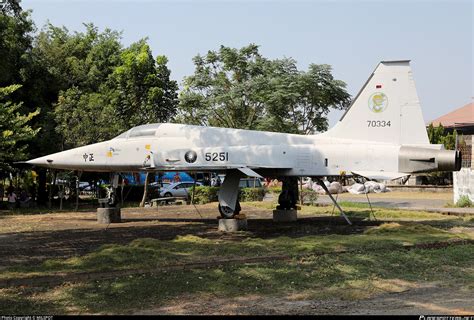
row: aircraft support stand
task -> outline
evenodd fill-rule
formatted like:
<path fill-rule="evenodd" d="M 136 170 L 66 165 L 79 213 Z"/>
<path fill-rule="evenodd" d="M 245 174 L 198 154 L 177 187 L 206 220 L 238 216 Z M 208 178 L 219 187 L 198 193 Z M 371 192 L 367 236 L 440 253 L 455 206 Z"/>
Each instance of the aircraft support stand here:
<path fill-rule="evenodd" d="M 299 198 L 298 195 L 298 178 L 294 177 L 283 177 L 279 179 L 282 180 L 282 191 L 278 199 L 279 204 L 275 210 L 273 210 L 273 222 L 292 222 L 297 220 L 297 202 Z"/>
<path fill-rule="evenodd" d="M 352 225 L 352 223 L 348 218 L 342 209 L 329 191 L 327 187 L 322 180 L 318 179 L 318 181 L 322 188 L 323 188 L 340 212 L 341 216 L 346 220 L 349 225 Z"/>
<path fill-rule="evenodd" d="M 121 222 L 121 212 L 120 207 L 106 207 L 104 208 L 97 208 L 97 219 L 98 223 L 102 224 L 119 223 Z"/>
<path fill-rule="evenodd" d="M 283 209 L 277 209 L 273 210 L 273 222 L 292 222 L 297 221 L 297 210 L 295 209 L 287 209 L 289 210 Z"/>
<path fill-rule="evenodd" d="M 97 208 L 97 221 L 102 224 L 119 223 L 121 222 L 121 211 L 120 206 L 118 202 L 117 195 L 117 191 L 119 176 L 118 174 L 111 174 L 111 186 L 108 190 L 108 194 L 107 198 L 103 199 L 98 199 L 101 206 L 100 208 Z"/>
<path fill-rule="evenodd" d="M 218 219 L 218 229 L 219 231 L 228 232 L 235 232 L 240 231 L 247 230 L 248 225 L 246 216 L 244 214 L 240 214 L 231 219 L 223 218 Z"/>

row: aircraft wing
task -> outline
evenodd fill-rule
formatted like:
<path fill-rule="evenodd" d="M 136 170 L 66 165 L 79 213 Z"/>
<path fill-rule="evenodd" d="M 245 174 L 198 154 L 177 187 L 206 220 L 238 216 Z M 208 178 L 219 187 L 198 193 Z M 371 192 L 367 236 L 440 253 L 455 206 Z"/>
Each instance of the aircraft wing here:
<path fill-rule="evenodd" d="M 263 177 L 251 169 L 247 167 L 242 167 L 237 169 L 241 171 L 241 172 L 250 177 L 252 177 L 263 178 Z"/>
<path fill-rule="evenodd" d="M 244 165 L 228 166 L 182 166 L 176 165 L 178 166 L 152 167 L 146 167 L 140 168 L 140 171 L 185 171 L 196 172 L 217 171 L 234 170 L 238 170 L 248 176 L 251 177 L 263 178 L 261 175 L 254 171 L 260 169 L 268 169 L 287 170 L 291 168 L 273 167 L 266 166 L 258 167 L 249 167 Z"/>
<path fill-rule="evenodd" d="M 352 171 L 353 174 L 359 176 L 367 178 L 370 180 L 393 180 L 407 176 L 411 175 L 410 174 L 397 172 L 374 171 Z"/>

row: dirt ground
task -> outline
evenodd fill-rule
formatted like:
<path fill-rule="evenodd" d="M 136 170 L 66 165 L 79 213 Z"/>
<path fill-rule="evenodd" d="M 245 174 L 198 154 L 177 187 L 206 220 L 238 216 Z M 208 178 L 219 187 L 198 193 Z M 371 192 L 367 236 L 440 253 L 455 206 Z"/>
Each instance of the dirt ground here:
<path fill-rule="evenodd" d="M 393 191 L 395 192 L 379 193 L 373 193 L 369 194 L 369 199 L 372 205 L 379 207 L 394 208 L 403 208 L 420 210 L 435 209 L 440 209 L 453 202 L 453 191 L 432 193 L 428 192 L 411 192 Z M 367 198 L 365 194 L 356 195 L 348 193 L 343 193 L 338 196 L 338 201 L 347 201 L 361 203 L 367 203 Z M 329 197 L 322 194 L 318 200 L 321 203 L 331 204 Z"/>
<path fill-rule="evenodd" d="M 290 296 L 277 300 L 272 297 L 253 295 L 243 296 L 233 300 L 213 297 L 187 297 L 190 299 L 182 299 L 165 307 L 141 311 L 136 313 L 145 315 L 162 314 L 234 314 L 248 315 L 253 314 L 292 314 L 296 315 L 319 314 L 340 314 L 367 315 L 373 314 L 400 315 L 452 314 L 461 315 L 474 315 L 474 291 L 461 291 L 451 288 L 441 288 L 436 282 L 415 287 L 402 287 L 401 292 L 383 294 L 374 298 L 348 301 L 335 298 L 324 300 L 307 300 L 300 297 Z"/>
<path fill-rule="evenodd" d="M 242 234 L 225 234 L 217 231 L 217 211 L 215 204 L 195 206 L 170 206 L 154 208 L 122 208 L 122 224 L 101 225 L 96 222 L 95 211 L 73 212 L 29 215 L 0 215 L 0 270 L 17 264 L 31 264 L 54 258 L 66 258 L 85 254 L 95 250 L 104 244 L 114 243 L 125 244 L 137 238 L 173 239 L 179 235 L 193 234 L 200 237 L 222 239 L 236 241 L 250 237 L 270 238 L 283 235 L 292 236 L 311 234 L 337 233 L 341 234 L 361 232 L 371 225 L 377 225 L 376 221 L 361 222 L 349 228 L 343 221 L 332 220 L 324 223 L 324 217 L 306 217 L 293 224 L 276 224 L 271 221 L 272 211 L 243 205 L 243 210 L 249 219 L 254 220 L 249 225 L 249 230 Z M 347 301 L 336 298 L 324 300 L 315 300 L 303 297 L 289 296 L 277 299 L 261 295 L 244 295 L 231 300 L 216 296 L 182 297 L 169 303 L 165 307 L 141 310 L 136 314 L 382 314 L 474 314 L 474 291 L 462 291 L 436 283 L 422 284 L 398 283 L 400 290 L 368 299 Z"/>

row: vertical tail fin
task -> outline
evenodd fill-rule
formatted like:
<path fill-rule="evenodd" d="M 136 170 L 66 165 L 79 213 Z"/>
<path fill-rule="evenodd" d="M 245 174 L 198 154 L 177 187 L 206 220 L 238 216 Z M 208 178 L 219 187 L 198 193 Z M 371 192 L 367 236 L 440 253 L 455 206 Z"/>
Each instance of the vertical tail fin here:
<path fill-rule="evenodd" d="M 428 138 L 412 73 L 408 60 L 403 61 L 384 61 L 380 62 L 338 123 L 325 134 L 331 137 L 398 144 L 429 144 Z"/>

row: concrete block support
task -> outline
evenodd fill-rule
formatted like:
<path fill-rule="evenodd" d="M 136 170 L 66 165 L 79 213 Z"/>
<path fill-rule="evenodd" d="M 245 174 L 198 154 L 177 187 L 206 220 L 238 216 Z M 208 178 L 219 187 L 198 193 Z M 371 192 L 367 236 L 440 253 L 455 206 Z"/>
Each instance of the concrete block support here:
<path fill-rule="evenodd" d="M 277 210 L 273 210 L 273 221 L 276 222 L 292 222 L 297 220 L 297 210 L 292 210 L 294 209 L 288 210 L 283 210 L 275 209 Z"/>
<path fill-rule="evenodd" d="M 219 219 L 219 223 L 218 228 L 219 231 L 228 232 L 235 232 L 240 231 L 247 230 L 248 225 L 247 223 L 247 219 Z"/>
<path fill-rule="evenodd" d="M 115 223 L 120 223 L 121 221 L 121 212 L 120 208 L 108 207 L 110 208 L 97 208 L 97 219 L 98 223 L 104 224 Z"/>

